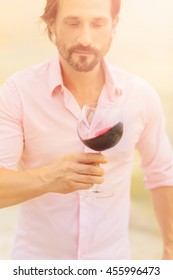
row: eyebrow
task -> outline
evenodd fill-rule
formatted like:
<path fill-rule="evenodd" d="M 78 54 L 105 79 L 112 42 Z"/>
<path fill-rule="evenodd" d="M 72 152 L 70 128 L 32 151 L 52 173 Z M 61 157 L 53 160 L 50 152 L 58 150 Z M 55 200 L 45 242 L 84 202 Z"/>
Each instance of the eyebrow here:
<path fill-rule="evenodd" d="M 68 16 L 63 19 L 65 20 L 80 20 L 81 18 L 82 17 L 72 16 Z M 97 20 L 95 21 L 99 20 L 97 21 L 101 20 L 105 21 L 108 19 L 105 17 L 95 17 L 91 20 Z"/>

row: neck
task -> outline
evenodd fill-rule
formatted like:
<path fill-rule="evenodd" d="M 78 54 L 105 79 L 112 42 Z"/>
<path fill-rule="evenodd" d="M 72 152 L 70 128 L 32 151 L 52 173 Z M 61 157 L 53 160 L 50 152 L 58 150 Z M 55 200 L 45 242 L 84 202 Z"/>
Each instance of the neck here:
<path fill-rule="evenodd" d="M 105 81 L 104 74 L 101 64 L 98 64 L 92 71 L 88 72 L 80 72 L 76 71 L 69 66 L 67 62 L 61 57 L 60 56 L 60 61 L 61 67 L 64 86 L 71 92 L 76 99 L 80 106 L 82 107 L 84 104 L 89 103 L 97 102 Z"/>

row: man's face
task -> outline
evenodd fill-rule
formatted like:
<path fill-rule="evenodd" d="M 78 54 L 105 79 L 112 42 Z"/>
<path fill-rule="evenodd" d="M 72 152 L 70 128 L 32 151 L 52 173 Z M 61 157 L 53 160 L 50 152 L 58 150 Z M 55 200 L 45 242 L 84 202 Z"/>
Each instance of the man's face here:
<path fill-rule="evenodd" d="M 59 51 L 61 62 L 64 60 L 75 70 L 81 72 L 87 72 L 92 70 L 102 59 L 107 52 L 110 46 L 112 39 L 115 23 L 112 18 L 111 13 L 111 0 L 61 0 L 60 3 L 61 4 L 58 12 L 57 17 L 51 28 L 53 32 L 56 36 L 56 44 Z"/>

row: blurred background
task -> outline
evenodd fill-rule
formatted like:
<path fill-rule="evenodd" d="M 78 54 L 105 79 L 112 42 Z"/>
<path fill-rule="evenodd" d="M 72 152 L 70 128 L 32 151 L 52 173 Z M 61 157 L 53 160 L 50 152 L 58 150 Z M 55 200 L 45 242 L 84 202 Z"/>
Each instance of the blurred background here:
<path fill-rule="evenodd" d="M 109 53 L 107 56 L 110 62 L 138 75 L 149 81 L 157 90 L 162 102 L 167 122 L 167 131 L 173 144 L 173 137 L 172 124 L 173 112 L 172 108 L 173 100 L 173 20 L 172 14 L 173 10 L 173 4 L 172 0 L 159 1 L 157 0 L 122 0 L 122 5 L 120 21 L 117 29 L 116 36 Z M 43 12 L 46 0 L 32 0 L 28 1 L 18 0 L 0 0 L 0 85 L 10 75 L 31 65 L 39 63 L 50 58 L 57 51 L 51 43 L 44 32 L 45 25 L 41 24 L 39 18 Z M 151 203 L 149 194 L 145 189 L 143 183 L 142 175 L 139 167 L 140 159 L 136 153 L 132 179 L 132 201 L 130 225 L 130 236 L 132 247 L 133 259 L 159 259 L 162 251 L 162 245 L 160 232 Z M 9 259 L 11 247 L 13 242 L 18 213 L 18 206 L 0 209 L 0 259 Z"/>

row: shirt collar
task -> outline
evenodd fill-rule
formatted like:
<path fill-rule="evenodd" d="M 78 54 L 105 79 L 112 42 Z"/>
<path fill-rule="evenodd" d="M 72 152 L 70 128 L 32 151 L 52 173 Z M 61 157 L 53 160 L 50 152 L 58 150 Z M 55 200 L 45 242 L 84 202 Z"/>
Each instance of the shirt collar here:
<path fill-rule="evenodd" d="M 49 72 L 48 76 L 49 74 L 49 89 L 51 94 L 53 94 L 55 89 L 58 87 L 62 88 L 63 86 L 63 80 L 62 76 L 61 69 L 59 61 L 59 57 L 57 53 L 56 55 L 54 55 L 50 62 Z"/>
<path fill-rule="evenodd" d="M 117 79 L 113 66 L 105 59 L 103 59 L 102 65 L 105 75 L 105 84 L 108 91 L 109 97 L 109 98 L 113 100 L 116 97 L 118 97 L 122 95 L 122 90 Z M 58 87 L 63 88 L 63 81 L 59 59 L 58 53 L 51 59 L 50 63 L 49 72 L 49 85 L 50 93 L 53 94 L 55 89 Z"/>
<path fill-rule="evenodd" d="M 114 101 L 114 98 L 120 97 L 122 94 L 122 88 L 118 80 L 118 78 L 115 71 L 115 67 L 111 64 L 105 59 L 103 59 L 103 61 L 102 65 L 105 75 L 105 83 L 110 100 Z"/>

